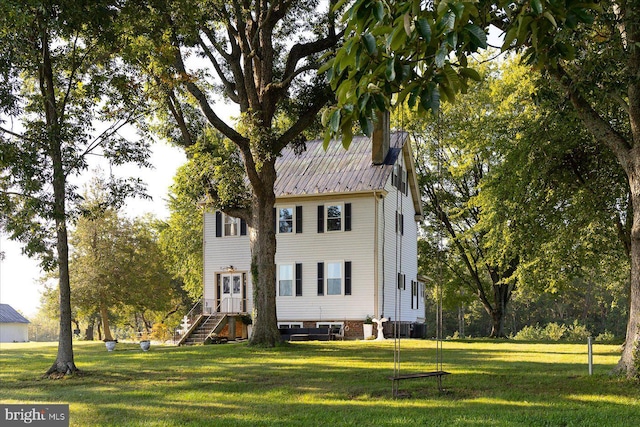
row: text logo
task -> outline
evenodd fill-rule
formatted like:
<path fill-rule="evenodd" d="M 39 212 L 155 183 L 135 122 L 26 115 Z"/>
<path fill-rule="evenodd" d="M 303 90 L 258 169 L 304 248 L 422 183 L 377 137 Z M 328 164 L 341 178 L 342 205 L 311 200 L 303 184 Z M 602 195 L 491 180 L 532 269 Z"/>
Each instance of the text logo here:
<path fill-rule="evenodd" d="M 69 404 L 0 404 L 0 425 L 9 427 L 18 426 L 59 427 L 69 427 Z"/>

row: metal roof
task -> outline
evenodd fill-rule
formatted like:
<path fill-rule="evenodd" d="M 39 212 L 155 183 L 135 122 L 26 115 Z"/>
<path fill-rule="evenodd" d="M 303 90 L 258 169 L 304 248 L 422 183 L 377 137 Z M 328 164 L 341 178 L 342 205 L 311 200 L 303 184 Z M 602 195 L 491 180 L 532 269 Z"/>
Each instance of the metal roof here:
<path fill-rule="evenodd" d="M 383 189 L 392 171 L 393 166 L 402 150 L 403 145 L 409 140 L 406 132 L 392 132 L 390 136 L 390 148 L 384 163 L 380 165 L 373 165 L 371 160 L 372 142 L 371 137 L 361 136 L 354 136 L 349 149 L 343 148 L 341 141 L 332 140 L 325 152 L 322 140 L 315 140 L 306 142 L 306 151 L 297 155 L 292 148 L 287 147 L 276 161 L 277 179 L 275 185 L 275 195 L 279 197 L 356 192 L 365 192 Z"/>
<path fill-rule="evenodd" d="M 8 304 L 0 304 L 0 323 L 31 323 Z"/>

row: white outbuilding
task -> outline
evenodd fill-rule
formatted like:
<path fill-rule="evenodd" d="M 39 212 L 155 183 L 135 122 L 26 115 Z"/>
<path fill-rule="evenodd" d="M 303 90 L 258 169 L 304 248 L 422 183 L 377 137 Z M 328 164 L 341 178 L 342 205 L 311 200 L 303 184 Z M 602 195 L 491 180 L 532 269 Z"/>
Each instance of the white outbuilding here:
<path fill-rule="evenodd" d="M 29 321 L 8 304 L 0 304 L 0 342 L 28 342 L 28 329 Z"/>

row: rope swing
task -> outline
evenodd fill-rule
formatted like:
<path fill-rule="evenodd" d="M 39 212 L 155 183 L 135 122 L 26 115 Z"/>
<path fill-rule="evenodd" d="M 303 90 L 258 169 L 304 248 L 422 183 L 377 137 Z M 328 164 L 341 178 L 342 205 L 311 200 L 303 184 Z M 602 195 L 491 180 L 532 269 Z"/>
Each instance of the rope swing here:
<path fill-rule="evenodd" d="M 451 373 L 443 371 L 443 288 L 442 284 L 443 278 L 443 265 L 444 237 L 442 227 L 438 224 L 438 246 L 437 265 L 438 279 L 436 291 L 437 302 L 436 311 L 436 353 L 435 370 L 433 371 L 405 374 L 401 374 L 401 355 L 400 324 L 402 309 L 402 290 L 404 282 L 402 275 L 402 233 L 396 232 L 396 270 L 397 284 L 395 292 L 394 346 L 394 369 L 392 379 L 392 393 L 394 397 L 399 397 L 399 384 L 401 380 L 419 378 L 436 377 L 438 389 L 442 393 L 442 377 Z M 437 161 L 436 170 L 440 186 L 442 187 L 442 160 L 440 143 L 442 138 L 440 120 L 440 112 L 438 112 L 436 124 L 436 151 Z M 403 206 L 402 191 L 396 191 L 396 215 L 402 214 Z M 404 130 L 404 107 L 401 111 L 401 125 Z M 402 158 L 398 158 L 398 165 L 402 168 Z"/>

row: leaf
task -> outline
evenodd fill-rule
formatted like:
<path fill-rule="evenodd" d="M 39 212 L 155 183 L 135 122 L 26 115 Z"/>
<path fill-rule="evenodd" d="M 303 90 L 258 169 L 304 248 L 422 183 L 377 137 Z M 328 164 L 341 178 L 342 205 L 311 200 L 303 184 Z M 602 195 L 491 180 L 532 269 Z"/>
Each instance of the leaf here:
<path fill-rule="evenodd" d="M 390 57 L 387 61 L 385 72 L 385 78 L 390 82 L 394 81 L 396 77 L 395 68 L 395 59 Z"/>
<path fill-rule="evenodd" d="M 474 24 L 465 24 L 465 29 L 468 33 L 473 44 L 478 47 L 483 49 L 487 49 L 487 36 L 485 32 L 478 26 Z"/>
<path fill-rule="evenodd" d="M 337 110 L 334 110 L 330 117 L 329 122 L 329 128 L 333 133 L 337 133 L 337 132 L 340 127 L 340 119 L 341 115 L 339 109 L 335 109 Z"/>
<path fill-rule="evenodd" d="M 555 19 L 552 14 L 548 11 L 545 11 L 543 15 L 553 26 L 555 28 L 557 28 L 557 23 Z"/>
<path fill-rule="evenodd" d="M 431 28 L 427 19 L 423 18 L 421 18 L 416 21 L 416 27 L 420 36 L 424 39 L 427 44 L 429 44 L 431 40 Z"/>
<path fill-rule="evenodd" d="M 531 0 L 531 7 L 535 14 L 537 15 L 541 15 L 543 10 L 543 8 L 541 0 Z"/>
<path fill-rule="evenodd" d="M 446 49 L 442 45 L 438 50 L 435 57 L 435 63 L 437 68 L 442 68 L 444 65 L 447 55 Z"/>
<path fill-rule="evenodd" d="M 376 40 L 374 36 L 370 33 L 366 33 L 363 37 L 363 40 L 368 53 L 372 56 L 376 56 L 378 51 L 377 50 Z"/>
<path fill-rule="evenodd" d="M 503 51 L 509 48 L 515 39 L 517 35 L 517 28 L 516 26 L 512 26 L 507 32 L 505 36 L 502 48 Z"/>
<path fill-rule="evenodd" d="M 475 69 L 469 68 L 461 68 L 459 72 L 462 76 L 466 77 L 478 82 L 482 80 L 481 76 Z"/>
<path fill-rule="evenodd" d="M 406 35 L 409 36 L 411 35 L 411 17 L 408 13 L 403 16 L 403 25 Z"/>
<path fill-rule="evenodd" d="M 366 117 L 365 115 L 360 115 L 359 120 L 360 126 L 363 133 L 368 136 L 371 136 L 372 130 L 372 124 L 371 120 Z"/>
<path fill-rule="evenodd" d="M 326 62 L 319 68 L 317 73 L 320 74 L 322 74 L 328 70 L 333 67 L 334 60 L 332 59 L 330 59 L 330 60 Z"/>
<path fill-rule="evenodd" d="M 374 4 L 374 8 L 373 12 L 374 16 L 378 22 L 382 22 L 384 18 L 384 6 L 382 2 L 383 1 L 376 1 Z"/>

